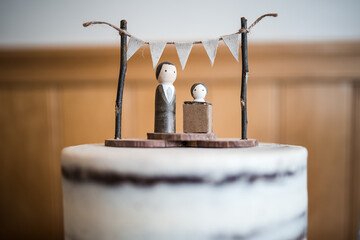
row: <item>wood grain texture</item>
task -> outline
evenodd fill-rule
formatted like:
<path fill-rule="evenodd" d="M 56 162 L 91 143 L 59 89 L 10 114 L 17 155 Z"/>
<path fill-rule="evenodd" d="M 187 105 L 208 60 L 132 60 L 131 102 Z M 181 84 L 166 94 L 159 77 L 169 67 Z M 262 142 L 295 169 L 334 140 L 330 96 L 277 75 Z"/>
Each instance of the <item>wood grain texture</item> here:
<path fill-rule="evenodd" d="M 116 85 L 111 84 L 107 85 L 97 86 L 95 85 L 83 87 L 76 86 L 63 88 L 60 95 L 63 125 L 64 129 L 62 146 L 67 146 L 83 144 L 91 142 L 103 142 L 105 138 L 114 137 L 115 114 L 114 110 L 116 90 Z M 126 114 L 126 108 L 124 105 L 124 117 Z M 123 134 L 126 135 L 126 131 L 125 128 Z"/>
<path fill-rule="evenodd" d="M 351 102 L 351 92 L 350 84 L 344 83 L 330 84 L 320 83 L 314 84 L 308 83 L 286 85 L 282 88 L 281 103 L 281 142 L 285 143 L 305 146 L 308 150 L 308 171 L 309 213 L 309 230 L 308 235 L 309 239 L 348 239 L 347 227 L 349 223 L 349 209 L 350 185 L 348 176 L 351 174 L 350 170 Z"/>
<path fill-rule="evenodd" d="M 171 141 L 186 141 L 205 140 L 211 140 L 216 139 L 216 134 L 214 133 L 147 133 L 148 139 L 159 139 Z"/>
<path fill-rule="evenodd" d="M 157 82 L 155 78 L 155 74 L 152 76 L 148 76 L 149 78 L 153 77 L 153 79 L 149 81 L 149 84 L 134 84 L 134 97 L 128 101 L 132 101 L 133 105 L 133 111 L 128 112 L 134 116 L 129 118 L 131 118 L 133 122 L 128 123 L 135 127 L 135 131 L 132 137 L 143 138 L 147 138 L 147 133 L 154 131 L 155 95 L 155 90 L 157 86 Z M 128 119 L 130 115 L 124 116 L 124 120 Z M 176 89 L 177 93 L 177 100 L 179 99 L 178 93 L 178 89 Z M 179 103 L 178 100 L 177 103 L 177 107 Z M 178 113 L 176 117 L 178 120 Z M 177 131 L 179 131 L 178 126 L 177 127 Z M 126 105 L 130 102 L 124 104 Z M 130 126 L 126 126 L 126 128 Z"/>
<path fill-rule="evenodd" d="M 250 76 L 254 82 L 283 81 L 342 81 L 346 80 L 357 81 L 360 74 L 359 62 L 360 58 L 360 42 L 331 42 L 329 43 L 316 43 L 248 44 Z M 0 83 L 54 83 L 69 84 L 98 82 L 96 83 L 117 82 L 119 70 L 119 47 L 74 48 L 56 49 L 58 48 L 12 50 L 0 49 Z M 226 81 L 237 82 L 241 76 L 241 63 L 236 62 L 225 45 L 220 43 L 214 65 L 211 67 L 204 48 L 199 45 L 193 47 L 185 71 L 178 71 L 178 79 L 185 79 L 196 82 L 200 79 L 205 79 L 209 82 L 221 80 Z M 128 61 L 127 82 L 143 82 L 154 75 L 150 54 L 149 46 L 144 46 Z M 167 45 L 159 62 L 168 61 L 174 63 L 177 69 L 181 69 L 175 47 Z"/>
<path fill-rule="evenodd" d="M 249 139 L 243 140 L 245 139 L 231 138 L 219 138 L 212 140 L 208 140 L 188 141 L 184 144 L 189 147 L 210 148 L 245 148 L 254 147 L 258 146 L 258 141 L 255 139 Z"/>
<path fill-rule="evenodd" d="M 178 147 L 182 147 L 185 145 L 180 141 L 173 141 L 159 140 L 139 139 L 106 139 L 105 142 L 105 146 L 112 147 L 120 147 L 141 148 L 159 148 Z"/>
<path fill-rule="evenodd" d="M 350 239 L 358 239 L 360 232 L 360 84 L 354 84 L 354 103 L 353 107 L 354 111 L 353 127 L 354 129 L 352 138 L 353 142 L 352 149 L 353 147 L 353 160 L 351 164 L 351 171 L 352 173 L 350 177 L 351 183 L 351 193 L 350 212 L 351 216 L 350 233 Z"/>
<path fill-rule="evenodd" d="M 101 143 L 108 138 L 113 138 L 115 115 L 114 110 L 119 61 L 119 47 L 98 47 L 91 48 L 0 50 L 0 217 L 0 239 L 8 239 L 8 235 L 15 239 L 63 239 L 60 178 L 60 149 L 66 146 L 96 142 Z M 359 209 L 359 122 L 360 42 L 342 43 L 311 43 L 255 44 L 249 45 L 248 126 L 248 137 L 257 139 L 261 142 L 273 142 L 305 145 L 309 151 L 309 239 L 347 239 L 355 234 L 358 222 L 356 213 Z M 213 103 L 214 131 L 220 138 L 239 138 L 241 130 L 240 117 L 240 93 L 241 63 L 236 62 L 225 45 L 219 45 L 213 68 L 202 45 L 194 47 L 189 57 L 185 71 L 179 71 L 175 84 L 177 99 L 177 132 L 182 132 L 182 105 L 184 101 L 191 101 L 190 87 L 197 82 L 205 83 L 209 89 L 206 101 Z M 123 118 L 123 138 L 146 138 L 146 132 L 153 132 L 155 90 L 157 85 L 148 47 L 142 47 L 129 61 L 124 91 Z M 171 45 L 165 49 L 160 61 L 171 61 L 180 69 L 176 49 Z M 19 150 L 19 138 L 23 144 Z"/>
<path fill-rule="evenodd" d="M 258 139 L 262 142 L 272 142 L 279 143 L 280 141 L 280 84 L 274 83 L 255 84 L 251 83 L 253 79 L 250 75 L 249 81 L 248 92 L 248 135 L 252 138 Z"/>
<path fill-rule="evenodd" d="M 212 91 L 212 96 L 207 98 L 210 100 L 208 101 L 213 103 L 213 132 L 217 134 L 218 137 L 223 138 L 239 138 L 241 135 L 241 125 L 240 102 L 240 77 L 235 85 L 222 83 L 223 84 L 207 84 L 210 93 Z M 253 137 L 250 134 L 249 137 Z"/>
<path fill-rule="evenodd" d="M 258 146 L 258 141 L 255 139 L 248 139 L 244 140 L 240 139 L 234 139 L 216 138 L 209 140 L 208 139 L 214 137 L 207 134 L 195 134 L 191 133 L 183 134 L 172 134 L 172 136 L 169 134 L 159 134 L 155 133 L 155 135 L 148 133 L 149 139 L 105 139 L 105 146 L 111 147 L 142 148 L 161 148 L 184 147 L 213 148 L 243 148 L 254 147 Z"/>
<path fill-rule="evenodd" d="M 0 222 L 1 226 L 0 239 L 63 239 L 62 225 L 62 205 L 60 163 L 59 159 L 60 141 L 57 113 L 57 91 L 53 89 L 32 88 L 28 89 L 9 87 L 1 87 L 0 92 L 0 134 L 1 138 L 0 165 Z"/>

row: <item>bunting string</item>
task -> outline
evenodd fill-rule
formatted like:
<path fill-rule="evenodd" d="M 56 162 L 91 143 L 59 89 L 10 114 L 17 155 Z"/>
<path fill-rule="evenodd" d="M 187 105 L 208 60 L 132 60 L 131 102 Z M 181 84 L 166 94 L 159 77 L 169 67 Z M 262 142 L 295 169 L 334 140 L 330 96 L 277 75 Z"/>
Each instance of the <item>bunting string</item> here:
<path fill-rule="evenodd" d="M 126 31 L 122 29 L 121 29 L 114 25 L 106 22 L 100 21 L 91 21 L 83 23 L 83 27 L 87 27 L 93 25 L 100 24 L 104 24 L 109 26 L 113 28 L 119 32 L 119 34 L 123 33 L 127 35 L 128 37 L 132 37 L 133 35 Z M 265 14 L 256 19 L 247 29 L 240 28 L 238 31 L 232 34 L 228 34 L 230 35 L 244 33 L 244 32 L 249 33 L 251 29 L 252 28 L 265 17 L 276 17 L 279 15 L 276 13 L 268 13 L 270 14 Z M 175 42 L 173 41 L 167 41 L 166 44 L 175 44 Z M 203 42 L 201 41 L 194 41 L 193 44 L 200 44 Z M 144 44 L 150 44 L 150 42 L 146 41 L 145 40 Z M 223 38 L 221 37 L 217 40 L 223 40 Z"/>
<path fill-rule="evenodd" d="M 176 48 L 181 65 L 182 69 L 184 69 L 192 48 L 193 44 L 202 44 L 206 51 L 210 60 L 212 67 L 215 59 L 218 43 L 220 40 L 224 41 L 226 45 L 236 60 L 239 61 L 239 53 L 240 33 L 249 33 L 252 28 L 261 21 L 264 17 L 276 17 L 279 15 L 275 13 L 270 13 L 261 16 L 254 21 L 248 28 L 241 28 L 236 32 L 232 34 L 222 36 L 218 38 L 214 39 L 199 41 L 178 42 L 172 41 L 151 42 L 142 40 L 137 38 L 125 30 L 117 27 L 109 23 L 101 21 L 93 21 L 84 23 L 83 26 L 86 27 L 93 25 L 100 24 L 104 24 L 109 26 L 113 28 L 119 32 L 119 34 L 124 34 L 131 38 L 128 43 L 127 54 L 127 60 L 129 60 L 133 55 L 142 45 L 146 44 L 150 45 L 150 50 L 153 64 L 153 68 L 155 68 L 161 56 L 164 49 L 167 44 L 174 44 Z"/>

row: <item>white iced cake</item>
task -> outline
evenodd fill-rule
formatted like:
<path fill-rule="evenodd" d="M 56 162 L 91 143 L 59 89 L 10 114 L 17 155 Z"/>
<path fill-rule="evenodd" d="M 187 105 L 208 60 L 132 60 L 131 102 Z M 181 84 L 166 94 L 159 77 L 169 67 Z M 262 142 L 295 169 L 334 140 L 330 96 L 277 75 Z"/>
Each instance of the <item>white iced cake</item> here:
<path fill-rule="evenodd" d="M 62 152 L 62 172 L 65 236 L 67 240 L 148 239 L 188 239 L 217 239 L 221 240 L 234 239 L 305 239 L 307 230 L 307 151 L 304 147 L 272 144 L 261 144 L 257 147 L 249 148 L 216 149 L 206 148 L 121 148 L 107 147 L 102 144 L 92 144 L 65 148 Z"/>

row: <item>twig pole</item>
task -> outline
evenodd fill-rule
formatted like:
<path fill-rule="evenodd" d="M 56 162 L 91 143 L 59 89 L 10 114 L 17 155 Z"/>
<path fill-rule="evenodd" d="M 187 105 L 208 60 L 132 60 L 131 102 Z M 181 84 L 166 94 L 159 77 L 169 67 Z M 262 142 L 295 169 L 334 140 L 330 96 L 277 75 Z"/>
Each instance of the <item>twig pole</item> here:
<path fill-rule="evenodd" d="M 242 127 L 241 138 L 245 140 L 247 139 L 247 122 L 248 124 L 247 117 L 247 100 L 246 96 L 247 88 L 248 73 L 249 73 L 248 65 L 248 61 L 247 40 L 247 32 L 243 32 L 242 34 L 241 32 L 241 41 L 242 63 L 242 71 L 241 92 L 240 100 L 241 106 L 241 119 Z M 246 30 L 247 26 L 247 19 L 243 17 L 241 19 L 241 28 Z"/>
<path fill-rule="evenodd" d="M 117 93 L 115 107 L 115 114 L 116 118 L 115 123 L 115 139 L 121 139 L 121 134 L 122 112 L 122 104 L 123 96 L 124 84 L 127 67 L 127 36 L 124 32 L 120 34 L 121 38 L 120 47 L 120 69 L 118 83 Z M 126 20 L 121 20 L 120 24 L 120 28 L 126 31 L 127 29 L 127 24 Z"/>

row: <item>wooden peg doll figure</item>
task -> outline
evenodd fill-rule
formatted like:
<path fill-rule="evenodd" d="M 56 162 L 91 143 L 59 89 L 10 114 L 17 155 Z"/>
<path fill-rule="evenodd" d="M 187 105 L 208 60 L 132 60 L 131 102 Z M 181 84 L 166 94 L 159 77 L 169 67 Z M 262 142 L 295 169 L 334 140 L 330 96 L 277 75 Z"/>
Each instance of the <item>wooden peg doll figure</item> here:
<path fill-rule="evenodd" d="M 193 101 L 196 102 L 205 102 L 205 98 L 207 94 L 207 88 L 204 84 L 200 83 L 195 83 L 191 88 L 191 94 L 194 99 Z"/>
<path fill-rule="evenodd" d="M 155 113 L 154 132 L 161 133 L 176 133 L 176 122 L 175 118 L 176 106 L 176 98 L 175 89 L 173 85 L 177 75 L 177 71 L 175 66 L 169 62 L 162 62 L 157 66 L 156 73 L 156 78 L 159 83 L 156 89 L 155 102 Z"/>

